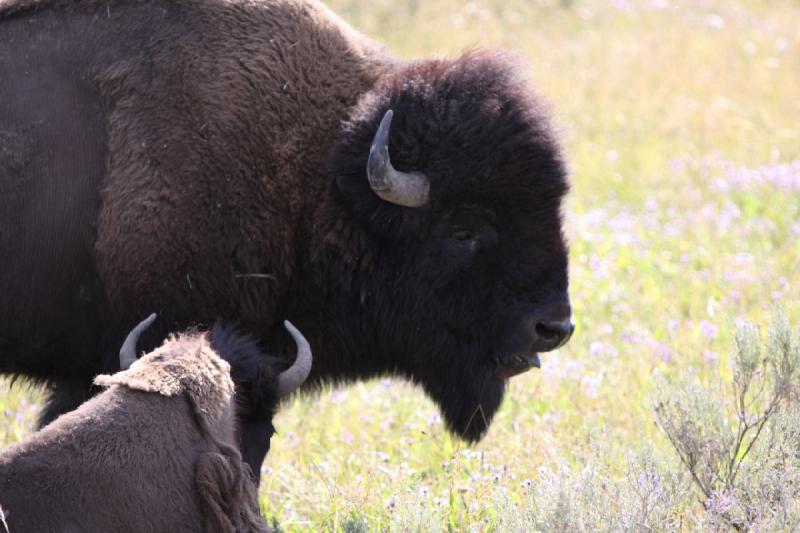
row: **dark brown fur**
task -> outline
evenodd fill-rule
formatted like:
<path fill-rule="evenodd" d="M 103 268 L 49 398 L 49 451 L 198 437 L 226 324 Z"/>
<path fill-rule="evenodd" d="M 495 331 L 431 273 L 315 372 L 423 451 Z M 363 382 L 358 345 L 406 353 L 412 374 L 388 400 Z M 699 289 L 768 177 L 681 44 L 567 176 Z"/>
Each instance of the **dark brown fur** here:
<path fill-rule="evenodd" d="M 134 3 L 117 0 L 5 0 L 0 15 L 0 75 L 0 132 L 21 148 L 0 162 L 0 229 L 0 256 L 6 258 L 0 279 L 0 317 L 0 371 L 45 379 L 53 389 L 45 421 L 85 398 L 92 376 L 116 369 L 116 349 L 131 326 L 153 310 L 160 319 L 142 339 L 151 348 L 169 332 L 220 318 L 238 322 L 269 353 L 286 352 L 291 344 L 279 321 L 288 317 L 306 334 L 316 353 L 310 383 L 400 374 L 420 384 L 442 409 L 450 429 L 472 441 L 483 435 L 502 399 L 506 381 L 499 362 L 520 353 L 548 351 L 556 345 L 538 334 L 540 324 L 569 318 L 567 250 L 561 231 L 561 201 L 568 187 L 563 159 L 541 100 L 532 91 L 518 59 L 501 52 L 471 53 L 455 60 L 399 62 L 313 0 L 152 0 Z M 423 172 L 430 181 L 431 200 L 420 208 L 405 208 L 380 200 L 367 185 L 366 165 L 371 139 L 388 108 L 396 111 L 388 148 L 398 169 Z M 255 425 L 241 435 L 261 432 Z"/>
<path fill-rule="evenodd" d="M 259 515 L 255 487 L 250 478 L 250 471 L 235 447 L 232 400 L 233 388 L 228 364 L 219 359 L 202 335 L 177 337 L 135 363 L 129 370 L 110 376 L 98 376 L 97 383 L 111 388 L 22 441 L 0 451 L 0 502 L 11 532 L 43 531 L 132 532 L 154 531 L 217 532 L 267 531 Z"/>

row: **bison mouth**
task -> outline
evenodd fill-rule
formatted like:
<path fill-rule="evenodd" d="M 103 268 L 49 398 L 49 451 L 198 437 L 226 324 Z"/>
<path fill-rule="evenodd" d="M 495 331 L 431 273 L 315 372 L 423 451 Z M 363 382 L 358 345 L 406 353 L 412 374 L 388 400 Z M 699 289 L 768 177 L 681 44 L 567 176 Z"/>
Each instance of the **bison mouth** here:
<path fill-rule="evenodd" d="M 501 379 L 507 379 L 527 371 L 534 367 L 539 369 L 541 365 L 538 353 L 534 352 L 528 353 L 514 353 L 502 354 L 496 358 L 496 369 L 495 376 Z"/>

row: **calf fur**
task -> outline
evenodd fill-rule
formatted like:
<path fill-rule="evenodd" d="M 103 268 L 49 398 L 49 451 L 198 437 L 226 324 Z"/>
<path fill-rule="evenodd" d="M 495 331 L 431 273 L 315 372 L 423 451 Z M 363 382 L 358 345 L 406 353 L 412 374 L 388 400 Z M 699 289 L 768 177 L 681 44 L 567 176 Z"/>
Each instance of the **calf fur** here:
<path fill-rule="evenodd" d="M 0 503 L 10 532 L 56 531 L 61 532 L 256 532 L 269 531 L 260 514 L 249 467 L 242 460 L 236 444 L 233 396 L 234 386 L 230 376 L 230 367 L 212 348 L 206 334 L 185 334 L 173 337 L 120 373 L 98 376 L 95 383 L 108 389 L 73 411 L 62 416 L 38 432 L 0 452 Z M 232 334 L 225 338 L 232 342 L 236 337 Z"/>

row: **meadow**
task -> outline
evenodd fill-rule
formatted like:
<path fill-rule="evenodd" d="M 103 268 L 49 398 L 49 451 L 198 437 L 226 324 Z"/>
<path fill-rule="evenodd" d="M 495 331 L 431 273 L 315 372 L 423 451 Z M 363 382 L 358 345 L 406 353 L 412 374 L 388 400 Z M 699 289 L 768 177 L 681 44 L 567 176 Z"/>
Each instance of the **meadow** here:
<path fill-rule="evenodd" d="M 711 403 L 693 406 L 716 420 L 708 428 L 735 432 L 737 415 L 719 402 L 732 400 L 742 377 L 742 359 L 736 367 L 736 330 L 749 320 L 764 337 L 779 308 L 790 325 L 800 324 L 800 17 L 798 0 L 427 0 L 329 0 L 329 7 L 402 58 L 452 56 L 472 48 L 504 47 L 519 51 L 528 61 L 534 86 L 551 102 L 571 166 L 572 190 L 564 210 L 571 249 L 570 280 L 577 331 L 568 346 L 543 356 L 543 368 L 512 379 L 505 402 L 484 440 L 472 447 L 447 434 L 435 407 L 420 390 L 395 378 L 324 390 L 288 403 L 274 422 L 278 430 L 262 472 L 262 511 L 285 531 L 530 531 L 800 529 L 800 434 L 791 431 L 790 409 L 797 407 L 798 395 L 787 391 L 784 411 L 762 433 L 789 446 L 780 470 L 769 470 L 785 484 L 760 500 L 766 521 L 735 522 L 737 493 L 703 495 L 658 422 L 658 398 L 677 402 L 696 389 L 709 390 Z M 16 441 L 32 430 L 42 396 L 20 383 L 9 390 L 8 380 L 0 383 L 0 444 Z M 740 449 L 733 459 L 769 461 L 769 449 L 757 446 L 747 458 Z M 778 343 L 788 335 L 779 324 Z M 739 354 L 749 346 L 740 336 Z"/>

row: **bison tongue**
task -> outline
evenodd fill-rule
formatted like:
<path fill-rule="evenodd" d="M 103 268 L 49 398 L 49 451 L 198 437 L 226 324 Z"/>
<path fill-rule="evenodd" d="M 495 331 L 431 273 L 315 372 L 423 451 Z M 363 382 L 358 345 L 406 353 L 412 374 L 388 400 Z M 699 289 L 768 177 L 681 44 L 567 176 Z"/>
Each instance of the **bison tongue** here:
<path fill-rule="evenodd" d="M 521 353 L 505 354 L 498 357 L 497 364 L 496 377 L 503 379 L 507 379 L 527 371 L 533 367 L 540 368 L 541 365 L 538 353 Z"/>

